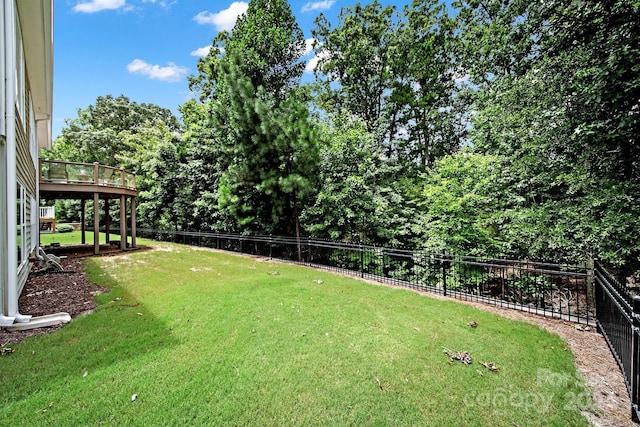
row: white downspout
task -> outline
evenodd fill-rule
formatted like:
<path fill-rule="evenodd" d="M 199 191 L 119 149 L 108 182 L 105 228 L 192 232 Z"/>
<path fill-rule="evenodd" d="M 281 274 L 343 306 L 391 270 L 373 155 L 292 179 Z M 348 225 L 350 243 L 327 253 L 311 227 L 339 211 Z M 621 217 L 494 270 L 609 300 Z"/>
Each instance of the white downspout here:
<path fill-rule="evenodd" d="M 4 7 L 0 8 L 0 21 L 5 29 L 0 35 L 0 130 L 0 173 L 0 192 L 5 194 L 0 194 L 0 213 L 7 212 L 7 200 L 9 196 L 6 191 L 7 185 L 7 163 L 8 153 L 6 141 L 7 133 L 6 107 L 7 105 L 7 88 L 10 83 L 8 77 L 9 73 L 6 67 L 9 54 L 9 43 L 7 39 L 7 23 L 8 9 L 13 6 L 13 1 L 9 2 L 4 2 Z M 7 238 L 9 229 L 8 224 L 9 219 L 7 215 L 5 220 L 0 222 L 0 326 L 12 325 L 15 318 L 7 316 L 8 310 L 9 286 L 8 282 L 9 278 L 8 245 Z"/>
<path fill-rule="evenodd" d="M 7 215 L 7 261 L 6 288 L 7 288 L 5 305 L 7 310 L 5 314 L 9 317 L 14 317 L 16 322 L 28 322 L 32 316 L 22 316 L 18 310 L 18 286 L 17 267 L 18 261 L 16 252 L 17 242 L 15 230 L 17 225 L 16 195 L 17 191 L 16 138 L 16 92 L 16 75 L 16 12 L 14 0 L 4 1 L 5 10 L 6 70 L 6 89 L 5 104 L 6 126 L 6 184 L 5 193 L 7 197 L 6 211 Z"/>
<path fill-rule="evenodd" d="M 0 147 L 0 182 L 0 212 L 6 212 L 7 200 L 8 196 L 6 192 L 1 190 L 6 188 L 6 163 L 4 159 L 7 157 L 6 136 L 6 104 L 5 104 L 7 88 L 7 72 L 6 67 L 7 49 L 6 30 L 0 31 Z M 7 326 L 13 324 L 15 318 L 4 316 L 7 312 L 7 306 L 8 286 L 7 281 L 9 273 L 7 258 L 7 245 L 3 244 L 7 241 L 6 237 L 8 233 L 7 220 L 0 222 L 0 326 Z M 2 27 L 6 29 L 6 16 L 5 10 L 7 5 L 5 3 L 4 7 L 0 7 L 0 23 L 2 23 Z"/>

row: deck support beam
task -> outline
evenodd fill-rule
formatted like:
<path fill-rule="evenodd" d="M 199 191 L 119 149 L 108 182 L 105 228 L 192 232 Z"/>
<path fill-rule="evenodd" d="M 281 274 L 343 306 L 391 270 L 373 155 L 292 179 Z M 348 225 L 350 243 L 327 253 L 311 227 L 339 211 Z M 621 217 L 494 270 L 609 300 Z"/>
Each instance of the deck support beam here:
<path fill-rule="evenodd" d="M 86 222 L 86 218 L 85 199 L 81 199 L 81 242 L 83 245 L 86 244 L 86 228 L 85 224 Z"/>
<path fill-rule="evenodd" d="M 127 224 L 126 199 L 125 195 L 121 195 L 120 198 L 120 249 L 125 251 L 127 240 Z"/>
<path fill-rule="evenodd" d="M 136 199 L 135 197 L 131 197 L 130 205 L 131 229 L 131 247 L 134 248 L 136 247 Z"/>
<path fill-rule="evenodd" d="M 110 242 L 110 211 L 109 200 L 107 197 L 105 200 L 105 225 L 106 243 L 109 244 Z"/>
<path fill-rule="evenodd" d="M 99 193 L 94 193 L 93 197 L 94 203 L 94 254 L 98 255 L 99 253 L 99 211 L 100 213 L 99 204 Z"/>

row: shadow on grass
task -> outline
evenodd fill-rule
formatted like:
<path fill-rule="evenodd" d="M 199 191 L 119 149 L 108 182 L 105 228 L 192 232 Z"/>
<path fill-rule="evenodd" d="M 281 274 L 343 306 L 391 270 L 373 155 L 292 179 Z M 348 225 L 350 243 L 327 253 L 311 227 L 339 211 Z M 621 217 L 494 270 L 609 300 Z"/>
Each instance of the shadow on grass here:
<path fill-rule="evenodd" d="M 90 315 L 76 319 L 55 333 L 30 338 L 15 346 L 13 353 L 0 357 L 0 376 L 5 393 L 0 394 L 0 405 L 18 401 L 35 392 L 55 388 L 83 378 L 84 373 L 97 371 L 108 366 L 135 359 L 174 346 L 178 342 L 167 325 L 156 317 L 129 293 L 119 286 L 97 263 L 87 260 L 86 264 L 89 278 L 103 286 L 110 288 L 110 293 L 100 295 L 96 298 L 100 304 Z"/>

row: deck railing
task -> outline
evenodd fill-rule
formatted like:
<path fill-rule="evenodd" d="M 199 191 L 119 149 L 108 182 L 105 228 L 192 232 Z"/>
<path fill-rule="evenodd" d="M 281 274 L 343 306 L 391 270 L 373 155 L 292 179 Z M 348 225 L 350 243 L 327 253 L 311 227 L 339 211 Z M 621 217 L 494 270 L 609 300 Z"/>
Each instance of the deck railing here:
<path fill-rule="evenodd" d="M 55 206 L 41 206 L 40 209 L 40 218 L 55 218 Z"/>
<path fill-rule="evenodd" d="M 40 172 L 41 182 L 46 183 L 79 184 L 85 184 L 124 188 L 135 190 L 136 186 L 136 174 L 133 172 L 129 172 L 121 168 L 101 165 L 98 163 L 83 163 L 54 160 L 46 160 L 40 159 Z"/>

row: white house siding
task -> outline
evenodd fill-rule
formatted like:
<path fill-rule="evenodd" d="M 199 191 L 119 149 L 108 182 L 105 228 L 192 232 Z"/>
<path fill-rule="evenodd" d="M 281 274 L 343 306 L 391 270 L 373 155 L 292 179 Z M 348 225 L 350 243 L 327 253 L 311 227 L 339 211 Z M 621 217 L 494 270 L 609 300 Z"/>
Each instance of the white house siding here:
<path fill-rule="evenodd" d="M 24 221 L 24 246 L 21 256 L 21 262 L 18 268 L 18 280 L 17 284 L 18 294 L 20 294 L 27 279 L 29 267 L 28 258 L 29 254 L 34 251 L 38 244 L 37 240 L 32 239 L 33 225 L 38 223 L 40 219 L 34 219 L 32 214 L 33 208 L 38 205 L 38 196 L 36 182 L 37 173 L 34 164 L 34 160 L 32 156 L 26 132 L 31 131 L 30 127 L 25 128 L 19 117 L 16 118 L 16 153 L 17 179 L 18 185 L 24 187 L 25 196 L 23 209 Z M 28 114 L 29 108 L 26 109 Z"/>
<path fill-rule="evenodd" d="M 38 214 L 38 147 L 50 147 L 52 102 L 52 0 L 3 0 L 0 5 L 0 323 L 3 327 L 13 322 L 29 322 L 30 316 L 18 313 L 18 297 L 24 286 L 29 270 L 29 256 L 39 243 Z"/>

